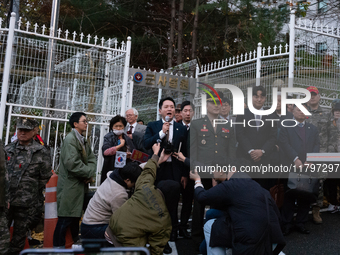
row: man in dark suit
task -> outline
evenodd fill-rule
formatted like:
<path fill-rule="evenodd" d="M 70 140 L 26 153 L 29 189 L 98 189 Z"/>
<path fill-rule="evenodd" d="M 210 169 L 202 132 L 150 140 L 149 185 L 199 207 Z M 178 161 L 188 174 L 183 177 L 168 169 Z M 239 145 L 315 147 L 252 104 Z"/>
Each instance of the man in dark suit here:
<path fill-rule="evenodd" d="M 277 99 L 277 107 L 275 111 L 272 116 L 273 116 L 275 120 L 276 119 L 280 120 L 277 122 L 277 134 L 276 138 L 275 145 L 273 148 L 273 151 L 271 157 L 271 164 L 274 165 L 278 165 L 281 163 L 280 156 L 279 136 L 280 132 L 283 127 L 281 123 L 284 120 L 289 119 L 293 119 L 293 115 L 291 112 L 287 111 L 286 110 L 286 115 L 282 115 L 281 112 L 281 94 L 282 93 L 278 92 Z"/>
<path fill-rule="evenodd" d="M 193 120 L 190 127 L 190 168 L 194 169 L 197 167 L 212 166 L 216 166 L 216 162 L 220 162 L 223 158 L 235 158 L 236 144 L 234 130 L 230 125 L 230 123 L 218 124 L 214 126 L 214 120 L 219 120 L 219 114 L 221 106 L 218 98 L 215 98 L 216 104 L 214 102 L 211 98 L 207 98 L 207 115 L 203 118 L 197 120 Z M 194 204 L 192 222 L 192 238 L 197 246 L 204 240 L 203 228 L 204 213 L 205 203 L 199 203 L 194 199 Z M 205 189 L 208 189 L 212 187 L 212 176 L 208 173 L 201 174 Z"/>
<path fill-rule="evenodd" d="M 294 127 L 284 127 L 280 132 L 279 143 L 281 150 L 283 162 L 284 165 L 294 165 L 298 172 L 299 170 L 305 166 L 310 165 L 306 160 L 306 154 L 312 152 L 316 153 L 319 152 L 320 145 L 319 138 L 319 134 L 317 128 L 312 124 L 305 121 L 306 117 L 302 111 L 298 107 L 294 106 L 293 112 L 294 118 L 298 124 Z M 295 201 L 297 198 L 298 208 L 295 223 L 295 225 L 298 231 L 304 234 L 309 234 L 310 232 L 304 227 L 304 223 L 307 222 L 310 205 L 310 201 L 293 195 L 288 190 L 285 195 L 284 199 L 284 203 L 282 207 L 282 211 L 283 231 L 284 235 L 288 235 L 290 233 L 293 223 L 293 218 L 295 206 Z M 290 123 L 288 121 L 285 126 L 294 126 L 295 122 Z M 302 171 L 305 172 L 304 168 Z"/>
<path fill-rule="evenodd" d="M 190 178 L 195 181 L 195 199 L 202 203 L 211 205 L 226 213 L 217 219 L 212 219 L 207 222 L 204 227 L 204 231 L 207 243 L 208 254 L 231 254 L 225 248 L 232 248 L 232 254 L 277 254 L 283 249 L 285 242 L 281 232 L 279 219 L 280 215 L 276 205 L 269 193 L 253 180 L 245 173 L 239 172 L 240 168 L 245 166 L 248 163 L 238 158 L 230 163 L 233 166 L 226 176 L 229 181 L 224 181 L 211 189 L 205 190 L 200 177 L 197 172 L 190 172 Z M 216 171 L 213 176 L 223 181 L 222 175 Z M 276 243 L 275 249 L 271 246 Z"/>
<path fill-rule="evenodd" d="M 175 101 L 170 97 L 167 98 L 161 99 L 159 103 L 159 112 L 162 118 L 161 120 L 148 123 L 144 137 L 144 145 L 145 149 L 151 149 L 153 144 L 154 144 L 161 140 L 161 151 L 164 148 L 169 150 L 169 153 L 180 150 L 186 156 L 187 129 L 180 123 L 175 122 L 173 119 L 175 111 Z M 189 175 L 189 170 L 184 165 L 184 164 L 174 157 L 170 157 L 167 161 L 163 163 L 157 173 L 156 184 L 162 180 L 174 180 L 180 183 L 184 187 L 186 187 Z M 178 223 L 177 206 L 173 211 L 169 212 L 172 220 L 172 232 L 170 238 L 171 241 L 175 241 L 177 238 Z"/>
<path fill-rule="evenodd" d="M 276 127 L 272 125 L 272 121 L 266 121 L 266 119 L 273 119 L 273 115 L 255 115 L 246 107 L 244 115 L 238 115 L 236 119 L 237 123 L 244 122 L 244 124 L 236 124 L 236 138 L 238 142 L 237 157 L 244 158 L 250 161 L 254 165 L 268 164 L 270 161 L 270 155 L 275 144 L 277 131 Z M 252 102 L 255 109 L 259 110 L 263 110 L 263 106 L 266 100 L 266 91 L 264 87 L 260 86 L 254 86 L 253 91 Z M 255 179 L 262 187 L 269 189 L 271 186 L 271 182 L 267 179 Z M 253 126 L 248 125 L 248 120 L 254 120 L 249 123 Z"/>
<path fill-rule="evenodd" d="M 194 194 L 194 183 L 193 181 L 189 179 L 187 183 L 186 187 L 181 186 L 182 201 L 181 220 L 179 227 L 179 236 L 183 237 L 187 239 L 191 238 L 190 234 L 187 230 L 187 224 L 191 214 L 192 209 L 192 205 Z M 184 101 L 181 105 L 182 125 L 185 126 L 188 132 L 188 142 L 190 146 L 190 127 L 191 121 L 194 115 L 194 110 L 195 108 L 193 104 L 189 101 Z M 190 158 L 189 151 L 190 148 L 188 148 L 186 157 Z"/>

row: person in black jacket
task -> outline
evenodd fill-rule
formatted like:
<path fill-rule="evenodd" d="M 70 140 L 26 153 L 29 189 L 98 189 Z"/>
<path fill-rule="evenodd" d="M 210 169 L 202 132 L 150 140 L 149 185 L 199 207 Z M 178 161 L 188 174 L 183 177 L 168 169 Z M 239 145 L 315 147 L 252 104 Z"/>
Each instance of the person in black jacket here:
<path fill-rule="evenodd" d="M 319 152 L 320 146 L 319 137 L 319 133 L 316 127 L 312 124 L 305 121 L 306 117 L 302 111 L 298 107 L 294 106 L 293 112 L 294 118 L 298 125 L 294 126 L 295 123 L 291 123 L 287 122 L 286 125 L 292 127 L 285 127 L 280 131 L 279 142 L 281 153 L 282 164 L 295 167 L 295 171 L 299 172 L 301 168 L 303 172 L 306 172 L 304 166 L 309 164 L 306 160 L 307 154 L 312 152 L 316 153 Z M 311 232 L 306 229 L 304 225 L 307 221 L 311 201 L 302 196 L 298 195 L 292 190 L 288 190 L 285 194 L 282 209 L 283 231 L 284 235 L 288 235 L 292 229 L 293 224 L 299 232 L 304 234 L 308 234 Z M 295 207 L 295 202 L 297 199 L 298 209 L 297 214 L 295 218 L 295 222 L 293 222 Z"/>
<path fill-rule="evenodd" d="M 161 116 L 160 120 L 149 122 L 146 129 L 144 137 L 144 146 L 146 150 L 151 149 L 154 144 L 160 142 L 162 150 L 164 147 L 167 154 L 180 151 L 186 156 L 187 129 L 180 123 L 175 122 L 173 119 L 175 112 L 175 102 L 171 97 L 167 97 L 160 100 L 159 105 L 159 112 Z M 189 176 L 189 169 L 176 157 L 169 157 L 167 161 L 163 163 L 157 171 L 157 177 L 155 183 L 157 184 L 163 180 L 173 180 L 179 183 L 184 188 L 186 187 Z M 178 221 L 177 208 L 173 208 L 170 212 L 173 228 L 170 237 L 170 241 L 176 241 L 178 234 Z"/>
<path fill-rule="evenodd" d="M 131 139 L 124 133 L 124 129 L 127 124 L 127 122 L 125 118 L 119 115 L 117 115 L 111 119 L 109 127 L 109 133 L 104 136 L 104 140 L 102 148 L 102 152 L 104 157 L 104 162 L 101 175 L 101 183 L 103 183 L 107 177 L 107 172 L 114 170 L 114 166 L 116 151 L 121 151 L 131 153 L 135 147 Z"/>
<path fill-rule="evenodd" d="M 271 121 L 267 121 L 267 119 L 278 119 L 272 115 L 255 115 L 246 107 L 244 115 L 238 115 L 236 119 L 237 124 L 245 121 L 245 125 L 239 124 L 236 125 L 236 138 L 238 143 L 237 154 L 236 152 L 237 157 L 244 158 L 250 161 L 254 165 L 266 165 L 270 163 L 271 153 L 276 142 L 277 128 L 273 126 Z M 252 103 L 255 109 L 264 111 L 264 104 L 266 100 L 266 91 L 264 87 L 261 86 L 253 87 Z M 271 180 L 261 178 L 255 180 L 263 187 L 269 190 L 273 184 Z"/>
<path fill-rule="evenodd" d="M 262 254 L 260 255 L 273 254 L 278 254 L 285 247 L 285 242 L 280 227 L 279 217 L 280 215 L 277 207 L 269 192 L 261 187 L 258 183 L 252 180 L 246 173 L 240 172 L 247 162 L 239 160 L 234 160 L 231 164 L 232 167 L 227 176 L 228 181 L 225 181 L 206 191 L 201 183 L 201 179 L 197 172 L 190 172 L 190 178 L 195 181 L 195 197 L 200 203 L 204 203 L 215 207 L 226 212 L 227 214 L 217 219 L 212 219 L 205 224 L 205 235 L 208 246 L 208 255 L 212 252 L 218 252 L 212 254 L 228 254 L 228 248 L 231 248 L 233 255 Z M 275 249 L 272 248 L 274 243 Z"/>

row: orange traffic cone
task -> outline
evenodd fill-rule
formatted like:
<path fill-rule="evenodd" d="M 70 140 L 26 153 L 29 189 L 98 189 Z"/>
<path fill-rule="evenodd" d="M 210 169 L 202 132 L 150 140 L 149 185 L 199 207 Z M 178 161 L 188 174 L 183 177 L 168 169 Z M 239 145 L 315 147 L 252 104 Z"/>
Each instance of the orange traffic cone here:
<path fill-rule="evenodd" d="M 53 237 L 55 228 L 58 220 L 57 205 L 57 185 L 58 177 L 52 169 L 53 174 L 49 181 L 46 185 L 45 198 L 45 209 L 44 232 L 44 243 L 43 248 L 53 248 Z M 73 243 L 72 235 L 68 228 L 66 235 L 66 239 L 65 248 L 71 248 Z"/>

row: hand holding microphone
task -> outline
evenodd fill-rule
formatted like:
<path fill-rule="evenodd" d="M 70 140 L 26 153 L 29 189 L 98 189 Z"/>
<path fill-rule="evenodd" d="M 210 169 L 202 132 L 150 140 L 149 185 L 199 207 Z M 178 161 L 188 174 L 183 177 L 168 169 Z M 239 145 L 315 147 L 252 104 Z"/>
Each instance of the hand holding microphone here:
<path fill-rule="evenodd" d="M 165 116 L 165 122 L 163 124 L 162 130 L 165 135 L 169 130 L 170 122 L 170 118 L 169 116 Z"/>

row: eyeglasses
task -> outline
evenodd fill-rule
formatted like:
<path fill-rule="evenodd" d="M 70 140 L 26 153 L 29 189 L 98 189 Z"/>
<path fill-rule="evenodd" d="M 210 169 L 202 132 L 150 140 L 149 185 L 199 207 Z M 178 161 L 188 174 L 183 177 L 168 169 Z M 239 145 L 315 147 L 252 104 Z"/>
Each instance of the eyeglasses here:
<path fill-rule="evenodd" d="M 77 122 L 80 123 L 78 122 L 88 123 L 88 121 L 86 120 L 82 121 Z"/>

